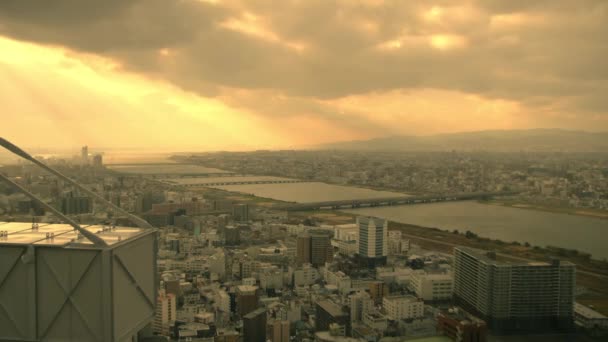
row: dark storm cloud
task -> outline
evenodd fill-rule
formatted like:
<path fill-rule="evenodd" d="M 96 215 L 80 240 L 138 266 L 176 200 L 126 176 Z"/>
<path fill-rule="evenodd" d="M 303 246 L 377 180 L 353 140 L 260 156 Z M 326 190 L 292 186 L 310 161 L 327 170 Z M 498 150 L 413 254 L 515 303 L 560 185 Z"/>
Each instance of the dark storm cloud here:
<path fill-rule="evenodd" d="M 94 53 L 115 59 L 126 69 L 165 79 L 185 89 L 216 96 L 223 87 L 270 90 L 296 97 L 324 99 L 396 89 L 433 88 L 462 91 L 487 97 L 512 100 L 533 106 L 571 98 L 568 110 L 606 112 L 605 94 L 596 89 L 606 89 L 608 74 L 604 59 L 608 52 L 608 2 L 587 0 L 505 1 L 500 0 L 463 2 L 457 6 L 454 1 L 421 2 L 417 1 L 337 1 L 320 0 L 300 1 L 232 0 L 219 2 L 160 0 L 108 0 L 100 1 L 66 0 L 41 1 L 29 0 L 0 0 L 0 34 L 37 43 L 62 45 L 76 50 Z M 465 42 L 463 47 L 443 50 L 435 48 L 428 43 L 433 35 L 454 35 Z M 225 24 L 231 20 L 263 30 L 249 34 L 229 29 Z M 444 6 L 437 21 L 427 21 L 422 13 L 433 5 Z M 380 50 L 380 44 L 396 40 L 404 41 L 400 49 Z M 267 109 L 271 115 L 283 110 Z M 318 115 L 332 117 L 320 109 Z M 164 49 L 168 56 L 163 57 L 159 52 Z M 247 23 L 247 12 L 253 19 Z"/>

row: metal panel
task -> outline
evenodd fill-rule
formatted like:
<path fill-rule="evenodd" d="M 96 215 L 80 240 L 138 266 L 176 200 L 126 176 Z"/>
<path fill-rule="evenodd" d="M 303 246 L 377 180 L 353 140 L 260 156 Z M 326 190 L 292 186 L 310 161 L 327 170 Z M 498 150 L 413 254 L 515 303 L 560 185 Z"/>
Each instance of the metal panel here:
<path fill-rule="evenodd" d="M 34 292 L 33 265 L 24 263 L 21 258 L 27 251 L 27 247 L 12 247 L 6 246 L 0 249 L 0 339 L 14 341 L 32 339 L 35 337 L 34 317 L 33 306 L 31 305 L 35 299 Z"/>
<path fill-rule="evenodd" d="M 126 243 L 117 247 L 113 252 L 112 272 L 113 292 L 114 340 L 122 340 L 127 336 L 135 333 L 154 316 L 155 302 L 155 289 L 154 272 L 156 253 L 154 246 L 156 236 L 152 233 L 130 240 Z"/>
<path fill-rule="evenodd" d="M 94 226 L 87 228 L 95 231 L 96 235 L 108 242 L 108 248 L 99 249 L 86 240 L 78 239 L 75 232 L 65 225 L 50 225 L 32 229 L 30 224 L 0 223 L 9 234 L 0 241 L 0 341 L 117 341 L 128 340 L 152 321 L 154 317 L 156 290 L 156 231 L 143 231 L 139 228 Z"/>
<path fill-rule="evenodd" d="M 100 251 L 96 250 L 52 248 L 39 248 L 37 261 L 38 301 L 38 335 L 41 340 L 50 340 L 102 341 L 103 331 L 102 326 L 103 322 L 101 298 L 99 294 L 102 285 Z"/>

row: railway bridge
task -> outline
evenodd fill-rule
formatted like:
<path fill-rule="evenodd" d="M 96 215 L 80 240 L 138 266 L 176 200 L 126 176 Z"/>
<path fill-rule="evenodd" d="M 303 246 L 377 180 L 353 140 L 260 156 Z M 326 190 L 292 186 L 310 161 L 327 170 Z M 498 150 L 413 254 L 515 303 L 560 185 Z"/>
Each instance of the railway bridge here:
<path fill-rule="evenodd" d="M 279 209 L 290 211 L 332 210 L 343 209 L 351 209 L 365 207 L 387 206 L 442 202 L 471 200 L 480 199 L 485 199 L 497 196 L 507 196 L 517 194 L 514 192 L 475 192 L 473 193 L 463 193 L 435 195 L 417 196 L 407 196 L 379 198 L 330 201 L 306 203 L 295 203 L 277 207 Z"/>

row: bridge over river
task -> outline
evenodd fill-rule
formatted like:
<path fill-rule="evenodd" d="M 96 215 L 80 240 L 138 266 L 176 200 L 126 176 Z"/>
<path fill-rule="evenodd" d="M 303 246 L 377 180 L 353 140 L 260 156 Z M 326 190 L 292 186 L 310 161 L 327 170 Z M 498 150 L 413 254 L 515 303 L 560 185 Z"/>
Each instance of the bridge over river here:
<path fill-rule="evenodd" d="M 203 177 L 198 179 L 194 182 L 190 183 L 182 183 L 169 180 L 162 180 L 163 183 L 170 185 L 185 187 L 212 187 L 234 185 L 241 185 L 264 184 L 277 184 L 300 183 L 307 181 L 293 179 L 277 180 L 230 180 L 230 177 L 223 177 L 226 179 L 220 181 L 216 180 L 212 181 L 205 181 Z"/>
<path fill-rule="evenodd" d="M 362 199 L 346 200 L 319 202 L 290 204 L 275 208 L 290 211 L 332 210 L 341 209 L 349 209 L 365 207 L 371 207 L 415 204 L 454 201 L 459 201 L 481 199 L 485 199 L 497 196 L 504 196 L 517 194 L 515 192 L 477 192 L 473 193 L 465 193 L 417 196 L 407 196 L 382 198 Z"/>

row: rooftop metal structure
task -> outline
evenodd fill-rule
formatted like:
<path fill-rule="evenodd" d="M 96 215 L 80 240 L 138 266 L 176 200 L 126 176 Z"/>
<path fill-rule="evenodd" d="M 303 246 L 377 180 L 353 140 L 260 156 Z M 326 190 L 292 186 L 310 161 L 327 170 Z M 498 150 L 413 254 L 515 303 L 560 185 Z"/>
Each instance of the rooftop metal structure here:
<path fill-rule="evenodd" d="M 93 225 L 82 227 L 105 242 L 106 246 L 98 246 L 68 224 L 43 224 L 16 222 L 0 222 L 0 341 L 131 341 L 154 320 L 156 296 L 156 267 L 157 239 L 155 230 L 136 228 Z"/>
<path fill-rule="evenodd" d="M 96 225 L 80 225 L 40 199 L 19 184 L 0 173 L 0 179 L 34 200 L 66 223 L 60 224 L 13 222 L 0 222 L 0 341 L 134 341 L 154 319 L 157 288 L 156 274 L 157 230 L 145 221 L 110 203 L 95 193 L 39 161 L 5 139 L 0 138 L 0 145 L 37 165 L 77 188 L 98 201 L 131 219 L 138 227 L 123 227 Z"/>

